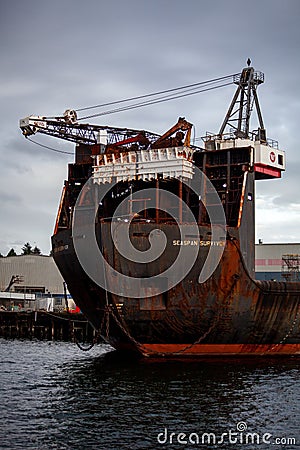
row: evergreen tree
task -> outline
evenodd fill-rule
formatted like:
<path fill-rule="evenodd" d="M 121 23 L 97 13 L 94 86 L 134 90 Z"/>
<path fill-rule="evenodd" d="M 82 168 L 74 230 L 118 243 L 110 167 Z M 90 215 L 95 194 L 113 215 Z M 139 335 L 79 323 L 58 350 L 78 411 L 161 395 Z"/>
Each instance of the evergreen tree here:
<path fill-rule="evenodd" d="M 37 255 L 41 255 L 41 250 L 36 246 L 35 246 L 32 252 L 33 254 Z"/>
<path fill-rule="evenodd" d="M 27 244 L 26 242 L 22 248 L 22 255 L 28 255 L 33 254 L 33 250 L 31 245 L 28 241 Z"/>
<path fill-rule="evenodd" d="M 7 257 L 13 256 L 17 256 L 16 252 L 15 251 L 13 248 L 11 248 L 7 255 Z"/>

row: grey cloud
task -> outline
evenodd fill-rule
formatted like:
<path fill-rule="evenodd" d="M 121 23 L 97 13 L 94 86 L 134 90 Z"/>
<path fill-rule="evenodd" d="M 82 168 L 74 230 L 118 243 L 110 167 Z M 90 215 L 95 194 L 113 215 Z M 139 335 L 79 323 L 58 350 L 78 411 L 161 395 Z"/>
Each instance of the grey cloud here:
<path fill-rule="evenodd" d="M 22 202 L 22 200 L 20 196 L 14 193 L 6 192 L 5 191 L 3 192 L 0 191 L 0 200 L 1 210 L 3 206 L 3 205 L 8 204 L 14 206 L 12 207 L 19 206 Z"/>

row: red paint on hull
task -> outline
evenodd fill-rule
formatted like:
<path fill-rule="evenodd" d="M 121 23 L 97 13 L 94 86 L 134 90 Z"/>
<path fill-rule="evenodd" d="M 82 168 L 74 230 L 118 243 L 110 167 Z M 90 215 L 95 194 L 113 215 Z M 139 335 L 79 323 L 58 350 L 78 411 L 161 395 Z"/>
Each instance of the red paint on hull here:
<path fill-rule="evenodd" d="M 257 356 L 277 356 L 289 355 L 300 356 L 300 344 L 270 344 L 266 345 L 248 344 L 197 344 L 193 345 L 181 344 L 143 344 L 140 349 L 144 354 L 150 357 L 153 356 L 175 357 L 182 356 L 191 356 L 195 357 L 200 356 Z"/>

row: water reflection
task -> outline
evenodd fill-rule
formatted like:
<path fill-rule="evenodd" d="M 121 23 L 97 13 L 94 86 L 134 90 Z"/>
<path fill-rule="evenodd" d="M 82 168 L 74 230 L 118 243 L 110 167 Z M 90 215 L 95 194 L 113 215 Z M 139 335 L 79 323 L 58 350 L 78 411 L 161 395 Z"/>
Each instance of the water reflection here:
<path fill-rule="evenodd" d="M 99 427 L 99 421 L 105 422 L 107 445 L 110 439 L 116 443 L 120 439 L 124 448 L 155 448 L 156 435 L 166 427 L 173 432 L 213 432 L 221 434 L 230 428 L 236 430 L 237 423 L 244 421 L 252 432 L 272 433 L 277 436 L 288 435 L 299 438 L 299 369 L 297 360 L 242 360 L 170 361 L 119 361 L 114 353 L 93 360 L 79 367 L 66 366 L 69 375 L 68 392 L 65 400 L 79 396 L 82 391 L 88 392 L 85 411 L 94 427 Z M 73 409 L 80 417 L 83 406 L 82 402 Z M 148 444 L 144 447 L 139 447 L 143 439 Z M 74 406 L 71 400 L 70 409 Z M 132 440 L 137 446 L 132 445 Z"/>
<path fill-rule="evenodd" d="M 299 359 L 236 359 L 184 361 L 121 360 L 115 352 L 107 353 L 108 347 L 98 347 L 89 354 L 83 354 L 69 344 L 49 345 L 38 343 L 28 343 L 24 345 L 11 344 L 9 354 L 2 359 L 2 389 L 0 389 L 6 430 L 2 448 L 73 449 L 146 449 L 169 448 L 211 448 L 203 446 L 158 443 L 157 436 L 166 429 L 171 433 L 198 433 L 211 432 L 220 435 L 230 429 L 235 430 L 238 422 L 244 422 L 250 432 L 271 433 L 275 436 L 286 436 L 295 437 L 300 445 L 299 426 L 300 412 Z M 254 448 L 254 446 L 221 444 L 213 448 Z M 15 387 L 7 393 L 12 379 Z M 22 349 L 23 363 L 19 358 Z M 259 449 L 271 447 L 260 445 Z M 291 446 L 284 448 L 298 448 Z"/>

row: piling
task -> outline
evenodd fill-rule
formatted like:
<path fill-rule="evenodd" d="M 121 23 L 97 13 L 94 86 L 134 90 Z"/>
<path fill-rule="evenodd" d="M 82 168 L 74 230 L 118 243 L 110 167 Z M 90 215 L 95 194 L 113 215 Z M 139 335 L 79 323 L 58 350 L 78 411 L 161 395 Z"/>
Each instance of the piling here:
<path fill-rule="evenodd" d="M 44 311 L 33 311 L 29 312 L 15 311 L 0 311 L 0 337 L 12 339 L 32 339 L 58 341 L 83 342 L 92 342 L 95 337 L 95 331 L 82 314 L 71 313 L 67 312 L 51 313 Z"/>

